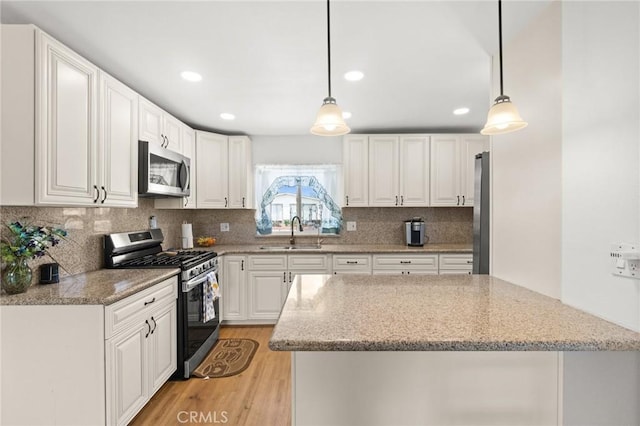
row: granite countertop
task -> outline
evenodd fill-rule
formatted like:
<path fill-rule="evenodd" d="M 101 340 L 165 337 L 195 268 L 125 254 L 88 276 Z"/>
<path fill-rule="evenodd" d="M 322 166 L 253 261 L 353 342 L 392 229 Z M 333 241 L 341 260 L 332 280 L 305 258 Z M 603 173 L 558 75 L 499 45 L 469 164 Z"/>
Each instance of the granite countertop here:
<path fill-rule="evenodd" d="M 0 294 L 0 305 L 109 305 L 154 285 L 170 277 L 180 273 L 180 269 L 102 269 L 94 271 L 61 278 L 60 282 L 55 284 L 37 284 L 30 287 L 27 292 L 15 295 Z"/>
<path fill-rule="evenodd" d="M 294 281 L 269 344 L 271 350 L 284 351 L 596 351 L 601 350 L 640 351 L 640 334 L 611 323 L 564 304 L 557 300 L 487 275 L 395 276 L 345 275 L 297 275 Z"/>
<path fill-rule="evenodd" d="M 324 254 L 329 253 L 333 254 L 366 253 L 395 253 L 404 254 L 427 253 L 431 254 L 440 253 L 453 253 L 468 254 L 472 253 L 472 244 L 425 244 L 424 247 L 410 247 L 406 245 L 397 244 L 393 245 L 340 245 L 322 244 L 320 248 L 309 248 L 310 244 L 306 242 L 301 242 L 297 245 L 301 248 L 291 249 L 283 248 L 290 245 L 286 242 L 272 242 L 262 244 L 240 245 L 216 245 L 209 247 L 194 247 L 196 249 L 216 251 L 219 255 L 228 254 L 274 254 L 317 253 Z M 268 247 L 268 249 L 260 248 L 262 247 Z"/>

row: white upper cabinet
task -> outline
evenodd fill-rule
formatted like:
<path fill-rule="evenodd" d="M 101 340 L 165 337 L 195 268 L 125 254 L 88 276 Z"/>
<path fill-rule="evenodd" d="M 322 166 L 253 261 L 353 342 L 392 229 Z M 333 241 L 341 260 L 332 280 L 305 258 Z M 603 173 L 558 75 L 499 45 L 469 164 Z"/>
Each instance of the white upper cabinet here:
<path fill-rule="evenodd" d="M 181 126 L 181 122 L 146 99 L 140 97 L 139 110 L 139 140 L 155 143 L 176 152 L 182 153 Z"/>
<path fill-rule="evenodd" d="M 226 208 L 229 206 L 228 191 L 228 137 L 226 136 L 207 132 L 196 131 L 196 156 L 197 180 L 198 184 L 197 189 L 197 208 Z"/>
<path fill-rule="evenodd" d="M 197 204 L 197 208 L 230 208 L 239 209 L 251 207 L 252 189 L 253 184 L 252 180 L 251 141 L 247 136 L 226 136 L 208 132 L 196 131 Z"/>
<path fill-rule="evenodd" d="M 409 207 L 418 206 L 420 207 L 429 205 L 429 188 L 430 142 L 428 136 L 401 136 L 399 148 L 399 183 L 400 205 Z"/>
<path fill-rule="evenodd" d="M 381 135 L 379 136 L 369 136 L 369 206 L 429 206 L 429 137 L 422 135 Z"/>
<path fill-rule="evenodd" d="M 100 114 L 98 164 L 100 187 L 102 194 L 101 205 L 132 207 L 137 206 L 138 132 L 137 126 L 138 120 L 138 95 L 132 90 L 104 72 L 99 72 L 100 92 Z"/>
<path fill-rule="evenodd" d="M 95 201 L 99 202 L 103 195 L 97 185 L 97 172 L 96 161 L 97 157 L 98 77 L 98 68 L 41 31 L 37 31 L 36 42 L 37 80 L 36 165 L 36 204 L 91 204 Z"/>
<path fill-rule="evenodd" d="M 380 136 L 369 136 L 369 206 L 399 206 L 399 169 L 398 152 L 399 136 L 394 136 L 380 135 Z"/>
<path fill-rule="evenodd" d="M 344 193 L 345 195 L 344 206 L 349 207 L 364 207 L 368 206 L 369 177 L 368 170 L 368 137 L 365 135 L 349 135 L 344 137 L 343 142 L 343 162 L 344 184 Z"/>
<path fill-rule="evenodd" d="M 438 135 L 432 137 L 431 146 L 431 206 L 473 206 L 475 155 L 488 149 L 488 137 L 477 135 Z"/>
<path fill-rule="evenodd" d="M 42 205 L 135 207 L 137 203 L 137 94 L 65 46 L 31 25 L 2 25 L 2 156 L 2 195 L 1 205 Z"/>
<path fill-rule="evenodd" d="M 251 188 L 253 188 L 252 170 L 251 141 L 247 136 L 228 136 L 228 192 L 229 202 L 228 207 L 238 209 L 251 207 L 253 197 Z"/>

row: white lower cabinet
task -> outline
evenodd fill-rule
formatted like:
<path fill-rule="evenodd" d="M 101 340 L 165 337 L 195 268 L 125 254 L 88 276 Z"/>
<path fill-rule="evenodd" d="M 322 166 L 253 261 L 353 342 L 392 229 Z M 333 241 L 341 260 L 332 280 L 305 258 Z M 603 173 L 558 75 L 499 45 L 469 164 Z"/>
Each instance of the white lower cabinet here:
<path fill-rule="evenodd" d="M 473 254 L 439 254 L 439 275 L 452 274 L 472 274 Z"/>
<path fill-rule="evenodd" d="M 224 321 L 242 321 L 247 319 L 246 287 L 247 277 L 246 266 L 246 256 L 242 255 L 224 255 L 222 258 L 222 267 L 220 276 L 221 296 L 221 306 L 222 316 Z"/>
<path fill-rule="evenodd" d="M 248 273 L 247 286 L 248 290 L 247 299 L 248 313 L 247 317 L 250 322 L 273 322 L 278 319 L 280 312 L 285 301 L 294 276 L 298 273 L 317 274 L 330 274 L 330 268 L 329 255 L 323 254 L 298 254 L 294 255 L 248 255 Z"/>
<path fill-rule="evenodd" d="M 412 254 L 408 255 L 400 254 L 385 254 L 383 255 L 373 255 L 373 275 L 380 275 L 384 274 L 391 275 L 438 275 L 438 254 Z"/>
<path fill-rule="evenodd" d="M 371 254 L 337 254 L 333 256 L 333 274 L 371 274 L 372 270 L 371 265 Z"/>
<path fill-rule="evenodd" d="M 116 303 L 105 308 L 105 327 L 107 424 L 127 424 L 176 370 L 177 354 L 177 283 L 176 278 L 172 278 L 151 288 Z"/>
<path fill-rule="evenodd" d="M 0 373 L 2 388 L 0 395 L 0 425 L 116 425 L 127 424 L 176 370 L 177 320 L 176 312 L 177 280 L 175 276 L 110 305 L 3 305 L 0 310 L 0 323 L 2 327 L 2 344 L 0 348 Z"/>

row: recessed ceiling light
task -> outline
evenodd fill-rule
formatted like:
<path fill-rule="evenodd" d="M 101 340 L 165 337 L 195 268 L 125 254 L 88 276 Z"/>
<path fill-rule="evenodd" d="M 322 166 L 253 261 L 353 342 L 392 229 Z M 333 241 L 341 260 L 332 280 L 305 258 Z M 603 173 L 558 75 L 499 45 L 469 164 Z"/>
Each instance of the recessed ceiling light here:
<path fill-rule="evenodd" d="M 459 108 L 454 110 L 453 113 L 455 115 L 462 115 L 467 114 L 470 110 L 469 108 L 463 107 L 464 108 Z"/>
<path fill-rule="evenodd" d="M 202 76 L 199 74 L 195 72 L 189 71 L 184 71 L 179 75 L 185 80 L 192 82 L 197 82 L 202 80 Z"/>
<path fill-rule="evenodd" d="M 364 76 L 364 74 L 360 71 L 354 70 L 348 72 L 344 74 L 344 78 L 349 81 L 357 81 L 361 80 Z"/>
<path fill-rule="evenodd" d="M 348 119 L 352 117 L 352 113 L 347 111 L 343 111 L 342 114 L 343 119 Z"/>
<path fill-rule="evenodd" d="M 235 115 L 230 113 L 221 113 L 220 116 L 223 120 L 233 120 L 235 119 Z"/>

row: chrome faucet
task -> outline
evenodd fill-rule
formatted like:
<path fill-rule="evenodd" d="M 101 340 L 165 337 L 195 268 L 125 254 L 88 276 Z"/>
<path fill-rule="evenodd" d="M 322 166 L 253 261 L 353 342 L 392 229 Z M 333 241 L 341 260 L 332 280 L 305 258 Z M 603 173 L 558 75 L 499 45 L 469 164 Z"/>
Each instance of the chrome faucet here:
<path fill-rule="evenodd" d="M 294 228 L 294 223 L 297 218 L 299 224 L 299 228 L 300 232 L 303 232 L 303 228 L 301 222 L 300 217 L 296 215 L 296 216 L 293 217 L 291 221 L 291 232 L 290 243 L 291 245 L 295 245 Z"/>

